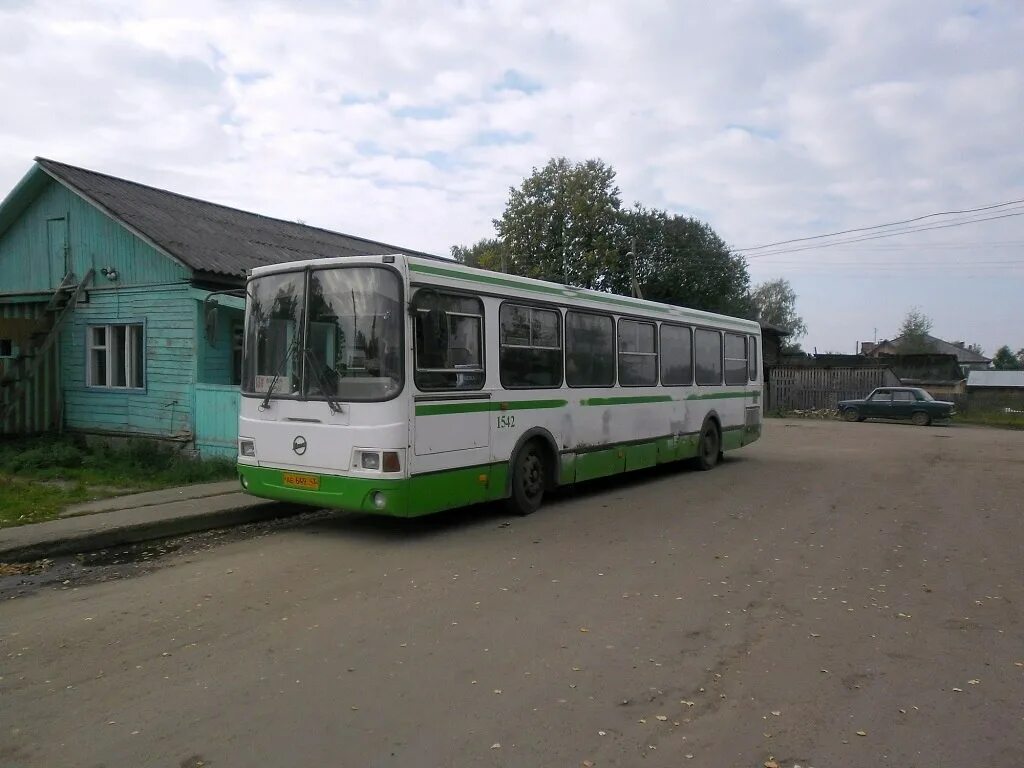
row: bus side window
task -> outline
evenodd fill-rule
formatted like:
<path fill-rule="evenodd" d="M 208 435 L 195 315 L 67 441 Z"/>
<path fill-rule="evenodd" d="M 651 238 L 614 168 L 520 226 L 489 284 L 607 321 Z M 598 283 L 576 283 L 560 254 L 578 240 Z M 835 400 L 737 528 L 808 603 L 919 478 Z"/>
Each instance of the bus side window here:
<path fill-rule="evenodd" d="M 611 316 L 579 311 L 567 311 L 565 318 L 566 382 L 570 387 L 612 387 L 615 382 L 615 339 L 614 322 Z"/>
<path fill-rule="evenodd" d="M 502 303 L 499 314 L 500 341 L 499 366 L 502 386 L 506 388 L 551 388 L 561 386 L 563 377 L 561 331 L 561 314 L 557 310 L 512 303 Z"/>
<path fill-rule="evenodd" d="M 698 329 L 695 333 L 696 381 L 697 385 L 722 385 L 722 334 L 717 331 Z"/>
<path fill-rule="evenodd" d="M 747 383 L 748 367 L 747 336 L 731 333 L 725 333 L 725 381 L 727 385 L 742 385 Z"/>
<path fill-rule="evenodd" d="M 475 390 L 483 387 L 485 376 L 483 349 L 483 305 L 478 298 L 453 294 L 441 294 L 430 292 L 422 303 L 427 306 L 418 306 L 414 297 L 415 382 L 418 389 L 425 391 L 454 390 Z"/>
<path fill-rule="evenodd" d="M 688 386 L 693 384 L 692 335 L 691 329 L 686 327 L 665 324 L 661 325 L 661 381 L 664 386 Z"/>
<path fill-rule="evenodd" d="M 749 381 L 754 382 L 758 380 L 758 366 L 757 343 L 757 337 L 751 335 L 748 339 L 749 358 L 748 356 L 748 377 Z"/>

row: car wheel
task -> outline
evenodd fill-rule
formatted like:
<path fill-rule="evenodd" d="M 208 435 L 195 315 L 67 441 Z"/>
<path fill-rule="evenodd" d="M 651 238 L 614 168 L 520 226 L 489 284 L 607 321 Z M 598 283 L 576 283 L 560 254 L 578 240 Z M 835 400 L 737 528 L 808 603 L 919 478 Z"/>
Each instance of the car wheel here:
<path fill-rule="evenodd" d="M 911 420 L 916 426 L 927 426 L 931 423 L 931 419 L 929 415 L 921 410 L 913 413 Z"/>
<path fill-rule="evenodd" d="M 848 408 L 843 411 L 843 417 L 845 421 L 850 422 L 854 422 L 863 420 L 860 416 L 859 411 L 855 408 Z"/>
<path fill-rule="evenodd" d="M 508 509 L 516 514 L 523 516 L 533 513 L 541 506 L 546 485 L 546 474 L 545 455 L 538 441 L 531 441 L 522 448 L 516 457 L 513 469 L 511 488 L 511 494 L 507 502 Z"/>
<path fill-rule="evenodd" d="M 720 433 L 717 424 L 710 420 L 704 427 L 701 433 L 698 448 L 697 465 L 700 470 L 705 471 L 712 469 L 717 465 L 722 454 L 722 446 Z"/>

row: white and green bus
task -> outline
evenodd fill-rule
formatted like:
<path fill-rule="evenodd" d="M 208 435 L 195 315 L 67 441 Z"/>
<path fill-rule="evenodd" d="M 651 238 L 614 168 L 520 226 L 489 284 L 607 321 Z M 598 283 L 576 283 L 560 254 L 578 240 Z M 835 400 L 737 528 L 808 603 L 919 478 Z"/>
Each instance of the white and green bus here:
<path fill-rule="evenodd" d="M 242 485 L 252 495 L 324 507 L 410 517 L 503 498 L 520 514 L 537 510 L 546 492 L 559 486 L 687 459 L 710 470 L 726 451 L 754 442 L 761 434 L 760 328 L 756 322 L 467 267 L 451 262 L 398 254 L 302 261 L 253 269 L 247 283 L 238 467 Z"/>

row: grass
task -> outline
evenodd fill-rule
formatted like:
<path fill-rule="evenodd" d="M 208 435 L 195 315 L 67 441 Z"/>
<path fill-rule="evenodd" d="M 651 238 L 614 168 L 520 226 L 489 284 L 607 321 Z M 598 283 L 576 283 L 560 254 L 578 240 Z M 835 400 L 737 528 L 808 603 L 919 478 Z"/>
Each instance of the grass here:
<path fill-rule="evenodd" d="M 172 448 L 145 441 L 134 441 L 118 446 L 97 443 L 88 446 L 82 439 L 61 436 L 34 438 L 0 442 L 0 527 L 38 522 L 54 518 L 64 509 L 72 504 L 129 493 L 233 478 L 235 474 L 234 462 L 226 459 L 196 460 L 183 455 Z"/>
<path fill-rule="evenodd" d="M 1001 411 L 989 411 L 985 412 L 961 413 L 954 417 L 955 422 L 967 424 L 1017 429 L 1024 429 L 1024 413 L 1016 413 Z"/>

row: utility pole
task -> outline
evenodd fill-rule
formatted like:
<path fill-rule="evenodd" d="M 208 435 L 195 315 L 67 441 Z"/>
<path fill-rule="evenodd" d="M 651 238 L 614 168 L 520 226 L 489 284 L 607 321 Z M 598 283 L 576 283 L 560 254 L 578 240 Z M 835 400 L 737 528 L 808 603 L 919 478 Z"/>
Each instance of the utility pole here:
<path fill-rule="evenodd" d="M 637 257 L 636 250 L 636 240 L 634 236 L 631 241 L 631 249 L 626 255 L 631 261 L 631 290 L 634 298 L 643 299 L 642 292 L 636 276 L 636 261 Z"/>

